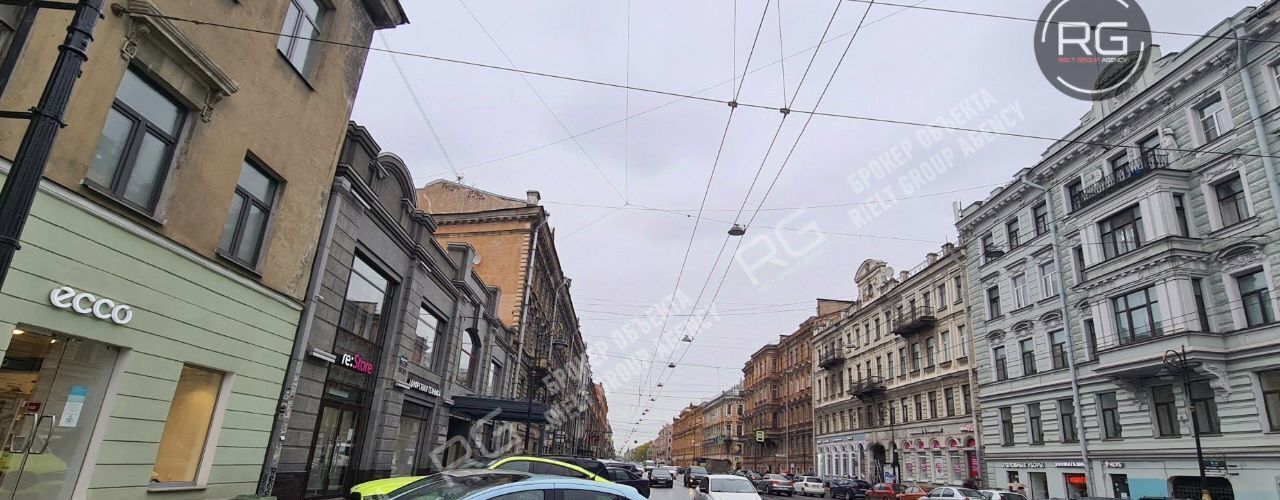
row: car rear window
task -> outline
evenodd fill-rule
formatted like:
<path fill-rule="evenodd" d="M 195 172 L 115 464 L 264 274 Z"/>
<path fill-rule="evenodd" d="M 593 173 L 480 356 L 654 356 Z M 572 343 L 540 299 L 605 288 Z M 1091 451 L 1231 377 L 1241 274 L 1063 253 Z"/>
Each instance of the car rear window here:
<path fill-rule="evenodd" d="M 821 478 L 816 477 L 807 476 L 803 478 L 803 482 L 810 483 L 817 483 L 821 482 Z"/>
<path fill-rule="evenodd" d="M 689 468 L 690 473 L 706 474 L 707 472 L 705 468 L 697 466 L 694 466 Z"/>
<path fill-rule="evenodd" d="M 650 472 L 652 477 L 657 477 L 666 478 L 670 477 L 670 471 L 663 469 L 654 469 Z"/>

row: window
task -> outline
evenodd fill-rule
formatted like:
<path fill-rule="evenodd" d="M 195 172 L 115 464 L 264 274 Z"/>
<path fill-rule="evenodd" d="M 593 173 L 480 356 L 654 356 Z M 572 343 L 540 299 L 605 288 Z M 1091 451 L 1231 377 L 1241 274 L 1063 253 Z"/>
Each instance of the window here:
<path fill-rule="evenodd" d="M 952 352 L 951 337 L 949 332 L 943 332 L 940 334 L 941 342 L 941 360 L 944 362 L 949 362 L 952 358 Z"/>
<path fill-rule="evenodd" d="M 987 289 L 986 293 L 987 295 L 987 299 L 988 319 L 996 318 L 1002 315 L 1000 305 L 999 291 L 998 287 L 992 287 Z"/>
<path fill-rule="evenodd" d="M 907 398 L 901 398 L 900 404 L 902 419 L 902 423 L 909 423 L 910 419 L 910 416 Z M 923 416 L 921 405 L 921 400 L 919 395 L 913 396 L 915 408 L 915 415 L 917 419 L 921 419 Z"/>
<path fill-rule="evenodd" d="M 1030 444 L 1043 444 L 1043 427 L 1040 406 L 1039 402 L 1032 403 L 1027 406 L 1027 420 L 1029 439 Z"/>
<path fill-rule="evenodd" d="M 964 412 L 964 414 L 970 414 L 972 410 L 971 405 L 971 397 L 970 386 L 966 384 L 962 386 L 962 401 Z"/>
<path fill-rule="evenodd" d="M 927 337 L 924 342 L 924 347 L 926 359 L 926 367 L 932 367 L 935 363 L 935 343 L 933 337 Z"/>
<path fill-rule="evenodd" d="M 881 327 L 879 318 L 874 319 L 875 329 L 875 339 L 878 341 L 881 335 Z"/>
<path fill-rule="evenodd" d="M 185 483 L 194 484 L 208 440 L 210 427 L 221 391 L 223 374 L 185 364 L 181 369 L 178 380 L 168 412 L 153 468 L 153 481 L 161 483 Z"/>
<path fill-rule="evenodd" d="M 126 70 L 108 114 L 86 178 L 89 184 L 115 197 L 127 205 L 148 213 L 153 212 L 168 171 L 182 126 L 185 121 L 186 110 L 135 70 L 131 68 Z"/>
<path fill-rule="evenodd" d="M 1180 437 L 1178 422 L 1176 402 L 1171 385 L 1156 386 L 1151 388 L 1157 427 L 1158 437 Z"/>
<path fill-rule="evenodd" d="M 1067 197 L 1072 211 L 1078 210 L 1081 206 L 1082 198 L 1083 194 L 1082 181 L 1077 179 L 1067 185 Z"/>
<path fill-rule="evenodd" d="M 1063 443 L 1072 443 L 1078 441 L 1078 437 L 1075 419 L 1075 415 L 1073 399 L 1068 398 L 1058 400 L 1059 424 L 1061 431 L 1061 439 Z"/>
<path fill-rule="evenodd" d="M 1215 93 L 1195 108 L 1205 143 L 1214 141 L 1231 127 L 1223 100 L 1220 94 Z"/>
<path fill-rule="evenodd" d="M 498 362 L 491 359 L 489 369 L 489 395 L 496 396 L 502 395 L 502 372 L 503 374 L 502 365 Z"/>
<path fill-rule="evenodd" d="M 1109 392 L 1098 394 L 1097 399 L 1102 423 L 1104 439 L 1120 439 L 1122 436 L 1122 430 L 1119 416 L 1118 403 L 1115 392 Z"/>
<path fill-rule="evenodd" d="M 1074 277 L 1077 284 L 1084 281 L 1085 260 L 1082 246 L 1079 245 L 1072 248 L 1072 255 L 1073 259 L 1072 262 L 1074 269 Z"/>
<path fill-rule="evenodd" d="M 993 358 L 995 361 L 995 372 L 997 381 L 1002 381 L 1008 378 L 1006 353 L 1003 346 L 993 348 Z"/>
<path fill-rule="evenodd" d="M 250 267 L 255 267 L 258 261 L 277 188 L 277 181 L 252 163 L 246 160 L 243 165 L 220 240 L 218 248 L 222 255 Z"/>
<path fill-rule="evenodd" d="M 922 292 L 922 304 L 923 308 L 927 310 L 931 308 L 931 296 L 929 292 Z M 915 310 L 914 303 L 910 309 L 913 311 Z"/>
<path fill-rule="evenodd" d="M 1147 339 L 1158 336 L 1162 333 L 1160 310 L 1154 287 L 1149 287 L 1112 299 L 1119 338 L 1122 345 Z"/>
<path fill-rule="evenodd" d="M 1002 438 L 1001 445 L 1010 446 L 1014 444 L 1014 438 L 1012 414 L 1012 409 L 1007 407 L 998 409 L 1000 421 L 1001 437 Z"/>
<path fill-rule="evenodd" d="M 1158 152 L 1161 146 L 1161 139 L 1159 133 L 1152 133 L 1138 142 L 1139 153 L 1142 159 L 1145 161 L 1157 152 Z"/>
<path fill-rule="evenodd" d="M 955 412 L 954 389 L 949 387 L 944 389 L 944 403 L 946 416 L 951 417 L 955 416 Z"/>
<path fill-rule="evenodd" d="M 1178 193 L 1173 195 L 1175 214 L 1181 236 L 1190 237 L 1189 224 L 1184 194 Z"/>
<path fill-rule="evenodd" d="M 982 236 L 981 240 L 983 259 L 984 264 L 992 260 L 987 257 L 988 251 L 996 249 L 994 242 L 994 236 L 990 233 L 985 234 L 987 235 Z"/>
<path fill-rule="evenodd" d="M 1044 202 L 1033 207 L 1032 211 L 1035 234 L 1038 236 L 1046 233 L 1049 231 L 1048 222 L 1048 213 L 1047 206 Z"/>
<path fill-rule="evenodd" d="M 929 391 L 928 394 L 929 408 L 929 412 L 930 418 L 934 419 L 938 418 L 938 411 L 937 404 L 938 400 L 936 391 Z"/>
<path fill-rule="evenodd" d="M 477 349 L 480 343 L 475 334 L 470 332 L 464 332 L 461 339 L 461 344 L 459 353 L 458 376 L 458 380 L 463 386 L 471 387 L 473 382 L 472 376 L 475 372 L 475 365 L 478 353 Z"/>
<path fill-rule="evenodd" d="M 433 365 L 433 356 L 434 346 L 443 339 L 445 329 L 441 327 L 446 323 L 431 311 L 424 307 L 420 307 L 414 332 L 415 333 L 413 350 L 411 354 L 411 361 L 421 366 L 429 368 Z"/>
<path fill-rule="evenodd" d="M 1097 334 L 1093 318 L 1083 320 L 1083 327 L 1086 345 L 1086 353 L 1089 360 L 1097 360 L 1097 348 L 1098 344 L 1097 339 Z"/>
<path fill-rule="evenodd" d="M 886 372 L 889 376 L 893 376 L 894 372 L 894 362 L 892 354 L 885 355 L 885 357 L 887 364 L 887 372 Z"/>
<path fill-rule="evenodd" d="M 1280 431 L 1280 370 L 1272 370 L 1270 371 L 1262 372 L 1258 374 L 1263 396 L 1263 401 L 1270 431 Z"/>
<path fill-rule="evenodd" d="M 1020 341 L 1021 359 L 1024 375 L 1034 375 L 1037 371 L 1034 348 L 1034 339 L 1027 339 Z"/>
<path fill-rule="evenodd" d="M 1064 331 L 1060 330 L 1049 333 L 1049 338 L 1051 350 L 1051 361 L 1053 369 L 1065 368 L 1067 364 L 1066 337 Z"/>
<path fill-rule="evenodd" d="M 1130 161 L 1127 153 L 1122 153 L 1112 158 L 1108 162 L 1112 173 L 1115 177 L 1113 178 L 1126 178 L 1131 171 Z"/>
<path fill-rule="evenodd" d="M 1099 223 L 1099 229 L 1101 233 L 1102 244 L 1105 258 L 1110 259 L 1134 251 L 1141 246 L 1140 228 L 1141 218 L 1139 207 L 1135 205 L 1118 213 Z"/>
<path fill-rule="evenodd" d="M 912 370 L 916 371 L 920 370 L 921 366 L 921 352 L 919 343 L 911 343 L 912 365 Z"/>
<path fill-rule="evenodd" d="M 1201 331 L 1205 332 L 1209 332 L 1208 316 L 1204 294 L 1202 278 L 1193 278 L 1191 281 L 1193 294 L 1197 311 L 1199 326 Z"/>
<path fill-rule="evenodd" d="M 955 276 L 953 285 L 955 292 L 955 303 L 960 304 L 963 300 L 963 287 L 962 276 Z"/>
<path fill-rule="evenodd" d="M 1231 226 L 1249 218 L 1249 211 L 1241 177 L 1237 175 L 1229 179 L 1215 184 L 1214 188 L 1223 227 Z"/>
<path fill-rule="evenodd" d="M 1195 423 L 1200 434 L 1221 434 L 1221 429 L 1214 391 L 1206 380 L 1201 380 L 1191 382 L 1191 402 L 1194 407 Z"/>
<path fill-rule="evenodd" d="M 948 306 L 946 291 L 946 287 L 945 283 L 937 285 L 936 289 L 936 293 L 938 301 L 938 310 L 944 310 Z"/>
<path fill-rule="evenodd" d="M 913 396 L 915 414 L 918 419 L 924 419 L 924 410 L 923 405 L 922 396 L 918 394 Z M 904 405 L 904 416 L 906 413 L 906 409 Z"/>
<path fill-rule="evenodd" d="M 1021 308 L 1030 304 L 1028 286 L 1025 274 L 1013 276 L 1012 281 L 1014 304 L 1014 308 L 1017 309 Z"/>
<path fill-rule="evenodd" d="M 353 257 L 351 272 L 343 305 L 343 309 L 340 321 L 340 328 L 365 340 L 376 343 L 378 339 L 381 322 L 380 317 L 389 287 L 389 281 L 375 270 L 360 256 Z"/>
<path fill-rule="evenodd" d="M 966 325 L 957 325 L 956 328 L 958 336 L 958 353 L 957 358 L 966 358 L 968 353 L 967 351 L 968 343 L 966 329 Z"/>
<path fill-rule="evenodd" d="M 1264 271 L 1260 269 L 1249 274 L 1236 277 L 1242 307 L 1245 313 L 1246 323 L 1248 327 L 1271 323 L 1275 320 L 1269 291 Z"/>
<path fill-rule="evenodd" d="M 905 376 L 907 372 L 908 367 L 906 351 L 906 348 L 900 348 L 899 351 L 900 371 L 899 374 L 901 376 Z"/>
<path fill-rule="evenodd" d="M 1053 260 L 1039 265 L 1039 272 L 1041 283 L 1041 292 L 1042 298 L 1057 296 L 1058 292 L 1057 270 Z"/>
<path fill-rule="evenodd" d="M 321 38 L 320 27 L 324 10 L 317 0 L 290 0 L 285 19 L 277 45 L 278 50 L 285 56 L 293 67 L 305 75 L 313 57 L 314 47 L 312 39 Z"/>
<path fill-rule="evenodd" d="M 1009 248 L 1011 249 L 1020 245 L 1020 234 L 1018 221 L 1016 218 L 1006 223 L 1006 234 Z"/>

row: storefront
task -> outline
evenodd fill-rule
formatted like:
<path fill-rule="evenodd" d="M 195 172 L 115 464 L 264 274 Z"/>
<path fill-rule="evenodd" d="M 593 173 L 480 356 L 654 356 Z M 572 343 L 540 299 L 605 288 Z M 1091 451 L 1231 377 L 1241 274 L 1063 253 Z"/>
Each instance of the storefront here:
<path fill-rule="evenodd" d="M 270 418 L 277 401 L 301 305 L 66 190 L 45 180 L 42 184 L 0 299 L 0 349 L 0 444 L 0 498 L 64 500 L 77 497 L 143 498 L 156 491 L 198 489 L 210 496 L 232 496 L 252 490 L 257 474 L 229 464 L 261 464 L 270 430 Z"/>
<path fill-rule="evenodd" d="M 861 467 L 862 463 L 861 452 L 865 447 L 865 433 L 852 433 L 850 434 L 840 434 L 820 437 L 817 441 L 817 459 L 819 474 L 843 477 L 865 477 Z"/>
<path fill-rule="evenodd" d="M 946 485 L 959 486 L 970 478 L 981 477 L 977 441 L 972 423 L 949 422 L 941 423 L 933 421 L 900 426 L 891 431 L 879 431 L 870 433 L 867 445 L 867 477 L 882 478 L 886 481 L 896 479 L 904 484 L 921 486 L 927 490 L 933 487 Z"/>
<path fill-rule="evenodd" d="M 1146 460 L 1093 460 L 1094 478 L 1099 484 L 1093 488 L 1093 495 L 1127 499 L 1151 497 L 1199 498 L 1200 486 L 1199 471 L 1194 459 L 1174 459 Z M 1024 488 L 1029 499 L 1074 498 L 1084 496 L 1089 481 L 1083 463 L 1076 457 L 1056 460 L 1001 461 L 988 464 L 997 483 L 991 486 L 1011 489 Z M 1239 498 L 1267 498 L 1276 496 L 1277 486 L 1268 480 L 1274 479 L 1275 460 L 1258 457 L 1228 459 L 1222 455 L 1212 454 L 1206 460 L 1206 484 L 1215 500 Z"/>

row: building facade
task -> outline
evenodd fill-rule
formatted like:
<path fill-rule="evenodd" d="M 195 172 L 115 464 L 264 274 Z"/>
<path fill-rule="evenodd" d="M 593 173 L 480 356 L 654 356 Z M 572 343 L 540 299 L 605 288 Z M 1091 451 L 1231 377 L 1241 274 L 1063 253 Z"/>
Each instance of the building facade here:
<path fill-rule="evenodd" d="M 672 459 L 673 424 L 664 424 L 660 430 L 651 447 L 649 453 L 649 459 L 653 460 L 658 464 L 672 464 Z"/>
<path fill-rule="evenodd" d="M 874 482 L 894 480 L 928 489 L 940 485 L 957 485 L 980 475 L 980 449 L 973 406 L 970 347 L 963 296 L 963 252 L 949 243 L 913 269 L 895 275 L 883 260 L 866 260 L 855 274 L 859 299 L 815 334 L 815 403 L 819 470 L 824 474 L 858 477 Z"/>
<path fill-rule="evenodd" d="M 25 459 L 9 453 L 0 495 L 21 498 L 152 498 L 159 491 L 198 490 L 201 496 L 226 498 L 256 492 L 305 293 L 326 199 L 367 51 L 342 46 L 296 44 L 293 37 L 246 36 L 240 31 L 171 21 L 162 16 L 208 19 L 294 34 L 299 27 L 298 6 L 316 2 L 154 2 L 138 0 L 113 4 L 97 25 L 65 117 L 0 300 L 5 376 L 12 384 L 0 404 L 5 444 L 33 425 L 48 429 L 47 449 L 24 448 Z M 38 102 L 71 17 L 48 9 L 39 13 L 25 42 L 5 36 L 5 43 L 23 43 L 0 103 L 6 109 L 27 109 Z M 407 22 L 397 1 L 326 2 L 309 11 L 325 36 L 367 46 L 375 31 Z M 0 122 L 0 169 L 6 177 L 27 123 L 19 119 Z M 23 15 L 6 6 L 3 15 Z"/>
<path fill-rule="evenodd" d="M 672 426 L 672 439 L 671 443 L 672 465 L 681 466 L 701 465 L 702 422 L 703 416 L 702 406 L 691 404 L 680 412 L 673 420 Z"/>
<path fill-rule="evenodd" d="M 720 461 L 735 470 L 740 469 L 742 464 L 743 436 L 742 418 L 744 411 L 740 385 L 736 385 L 704 403 L 701 447 L 701 455 L 706 461 L 715 460 Z"/>
<path fill-rule="evenodd" d="M 602 458 L 613 458 L 615 454 L 613 446 L 612 429 L 608 419 L 608 413 L 609 409 L 604 387 L 602 383 L 592 383 L 590 387 L 592 404 L 588 407 L 588 415 L 585 430 L 584 443 L 581 447 L 584 455 Z"/>
<path fill-rule="evenodd" d="M 967 267 L 989 484 L 1022 483 L 1032 499 L 1084 494 L 1136 498 L 1146 496 L 1198 497 L 1200 478 L 1192 434 L 1201 433 L 1212 498 L 1273 498 L 1280 494 L 1276 482 L 1280 401 L 1273 396 L 1280 380 L 1280 331 L 1276 327 L 1277 204 L 1280 188 L 1271 156 L 1277 149 L 1275 111 L 1280 105 L 1280 87 L 1275 79 L 1276 2 L 1268 2 L 1222 21 L 1180 53 L 1154 56 L 1138 84 L 1117 98 L 1096 102 L 1078 127 L 1009 184 L 962 212 L 957 225 L 970 258 Z"/>
<path fill-rule="evenodd" d="M 780 472 L 784 470 L 783 463 L 779 458 L 777 450 L 781 441 L 779 432 L 782 395 L 781 372 L 781 364 L 778 358 L 777 344 L 770 343 L 757 350 L 746 363 L 743 370 L 744 424 L 744 431 L 748 436 L 744 452 L 744 469 L 761 472 Z"/>
<path fill-rule="evenodd" d="M 502 449 L 512 435 L 487 413 L 501 407 L 500 419 L 509 420 L 525 403 L 500 399 L 508 392 L 503 370 L 514 363 L 514 332 L 504 327 L 494 314 L 501 291 L 483 284 L 474 271 L 475 250 L 457 242 L 444 248 L 431 237 L 436 226 L 429 216 L 413 208 L 414 188 L 408 169 L 397 156 L 382 152 L 365 128 L 351 124 L 340 156 L 313 274 L 317 279 L 304 310 L 294 352 L 299 354 L 300 372 L 290 410 L 276 429 L 284 436 L 272 492 L 281 500 L 341 496 L 356 483 L 382 477 L 426 474 L 480 458 L 475 451 Z"/>
<path fill-rule="evenodd" d="M 450 181 L 435 180 L 417 190 L 417 207 L 431 215 L 438 224 L 436 238 L 447 243 L 464 243 L 474 248 L 482 258 L 475 268 L 485 282 L 511 292 L 500 299 L 497 309 L 498 318 L 517 330 L 519 368 L 508 374 L 516 396 L 548 405 L 547 423 L 520 429 L 520 449 L 533 453 L 573 454 L 585 431 L 585 416 L 590 399 L 590 366 L 570 292 L 570 279 L 566 276 L 555 247 L 554 229 L 549 225 L 549 213 L 540 204 L 538 191 L 528 191 L 524 200 L 502 196 Z"/>

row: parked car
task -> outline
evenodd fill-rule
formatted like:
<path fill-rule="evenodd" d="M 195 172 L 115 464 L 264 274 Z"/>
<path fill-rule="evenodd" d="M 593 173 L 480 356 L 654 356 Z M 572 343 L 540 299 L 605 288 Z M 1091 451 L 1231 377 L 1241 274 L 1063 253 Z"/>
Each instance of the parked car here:
<path fill-rule="evenodd" d="M 750 471 L 738 471 L 736 474 L 745 478 L 752 482 L 754 484 L 761 479 L 761 475 L 757 473 Z"/>
<path fill-rule="evenodd" d="M 651 470 L 648 477 L 650 486 L 653 487 L 663 487 L 672 488 L 674 484 L 674 476 L 669 469 L 659 467 Z"/>
<path fill-rule="evenodd" d="M 927 492 L 918 487 L 891 483 L 876 483 L 866 494 L 867 500 L 918 500 L 927 496 Z"/>
<path fill-rule="evenodd" d="M 979 491 L 967 488 L 951 487 L 941 487 L 932 489 L 925 498 L 930 499 L 941 498 L 957 500 L 961 499 L 968 500 L 986 500 L 986 497 Z"/>
<path fill-rule="evenodd" d="M 691 488 L 697 486 L 700 480 L 708 476 L 708 472 L 704 467 L 698 466 L 689 466 L 683 479 L 684 481 L 684 485 Z"/>
<path fill-rule="evenodd" d="M 780 494 L 788 496 L 792 496 L 794 492 L 792 488 L 792 482 L 784 476 L 780 474 L 764 474 L 760 480 L 756 482 L 756 488 L 758 492 L 766 494 Z"/>
<path fill-rule="evenodd" d="M 633 472 L 628 468 L 609 465 L 607 468 L 609 474 L 607 478 L 616 483 L 623 484 L 633 487 L 645 497 L 648 498 L 651 492 L 651 486 L 649 481 L 640 474 Z"/>
<path fill-rule="evenodd" d="M 866 481 L 854 479 L 833 479 L 830 487 L 830 491 L 832 498 L 837 499 L 850 500 L 863 499 L 867 498 L 867 492 L 871 489 L 872 485 Z"/>
<path fill-rule="evenodd" d="M 1019 493 L 1005 490 L 979 490 L 986 498 L 986 500 L 1028 500 L 1025 496 Z"/>
<path fill-rule="evenodd" d="M 793 492 L 800 495 L 825 497 L 826 489 L 821 479 L 816 476 L 799 476 L 793 483 Z"/>
<path fill-rule="evenodd" d="M 745 478 L 736 475 L 724 474 L 712 474 L 704 477 L 699 481 L 694 500 L 762 500 L 752 483 Z"/>
<path fill-rule="evenodd" d="M 646 496 L 650 489 L 648 481 L 642 478 L 616 481 L 612 479 L 608 469 L 603 463 L 595 459 L 576 457 L 550 456 L 512 456 L 496 460 L 488 465 L 488 469 L 528 472 L 535 474 L 545 474 L 594 480 L 600 482 L 613 482 L 629 486 Z"/>
<path fill-rule="evenodd" d="M 555 493 L 564 494 L 565 490 L 575 490 L 580 496 L 613 496 L 628 500 L 645 500 L 634 488 L 614 483 L 562 477 L 544 477 L 532 474 L 505 470 L 460 469 L 432 475 L 401 487 L 382 496 L 386 500 L 413 500 L 436 499 L 465 500 L 488 500 L 509 495 L 517 497 L 527 497 L 521 493 L 538 491 L 540 496 L 549 496 Z"/>

